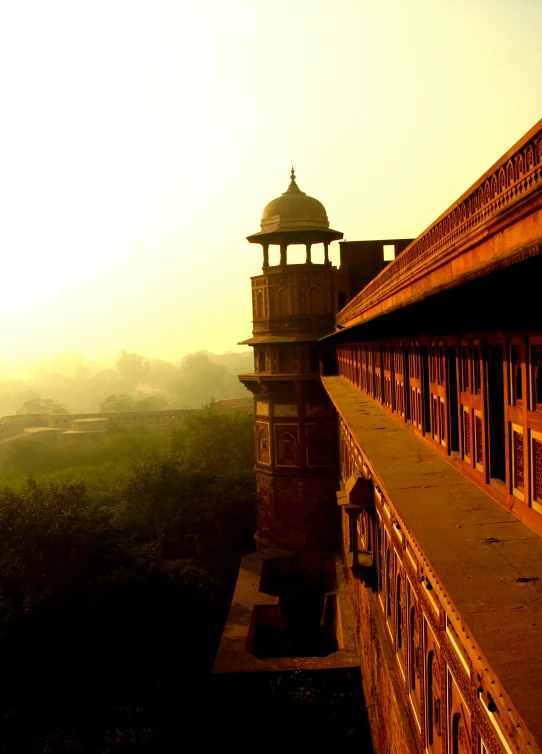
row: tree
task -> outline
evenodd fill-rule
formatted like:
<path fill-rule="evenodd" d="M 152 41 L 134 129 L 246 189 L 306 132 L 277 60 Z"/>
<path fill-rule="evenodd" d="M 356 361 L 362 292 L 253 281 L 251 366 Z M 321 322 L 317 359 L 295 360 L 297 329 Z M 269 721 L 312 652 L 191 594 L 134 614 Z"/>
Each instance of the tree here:
<path fill-rule="evenodd" d="M 0 490 L 0 535 L 3 545 L 0 555 L 0 634 L 11 617 L 32 612 L 38 605 L 49 598 L 54 591 L 57 595 L 72 583 L 91 584 L 96 577 L 98 561 L 108 561 L 120 537 L 111 512 L 88 503 L 85 484 L 81 482 L 40 485 L 30 477 L 19 492 L 6 487 Z"/>
<path fill-rule="evenodd" d="M 187 495 L 190 496 L 192 485 L 188 483 L 179 454 L 171 449 L 163 453 L 152 451 L 143 453 L 132 462 L 128 471 L 120 480 L 116 488 L 116 495 L 120 502 L 122 510 L 132 515 L 144 529 L 153 533 L 158 558 L 161 559 L 164 538 L 166 534 L 166 527 L 179 518 Z M 200 488 L 200 494 L 204 491 Z"/>
<path fill-rule="evenodd" d="M 140 411 L 146 411 L 161 410 L 167 407 L 168 402 L 165 396 L 161 395 L 151 395 L 135 401 L 134 406 L 135 410 Z"/>
<path fill-rule="evenodd" d="M 51 399 L 45 399 L 37 398 L 25 401 L 16 413 L 19 414 L 37 414 L 42 415 L 50 413 L 55 414 L 64 414 L 68 413 L 67 408 L 56 401 Z"/>
<path fill-rule="evenodd" d="M 134 411 L 135 407 L 133 399 L 127 394 L 110 394 L 103 402 L 100 407 L 100 410 L 104 412 L 123 412 Z"/>
<path fill-rule="evenodd" d="M 116 363 L 116 369 L 121 379 L 132 387 L 141 382 L 145 382 L 148 378 L 150 369 L 149 361 L 139 354 L 122 350 Z"/>
<path fill-rule="evenodd" d="M 23 415 L 31 415 L 33 419 L 25 421 L 25 426 L 37 426 L 46 424 L 46 414 L 64 414 L 68 413 L 66 407 L 54 400 L 48 399 L 35 398 L 25 401 L 15 413 Z"/>
<path fill-rule="evenodd" d="M 198 352 L 184 357 L 181 366 L 181 375 L 170 387 L 171 392 L 177 396 L 177 403 L 191 407 L 198 408 L 209 401 L 214 397 L 226 397 L 228 378 L 227 368 L 222 365 L 211 362 L 208 352 Z"/>

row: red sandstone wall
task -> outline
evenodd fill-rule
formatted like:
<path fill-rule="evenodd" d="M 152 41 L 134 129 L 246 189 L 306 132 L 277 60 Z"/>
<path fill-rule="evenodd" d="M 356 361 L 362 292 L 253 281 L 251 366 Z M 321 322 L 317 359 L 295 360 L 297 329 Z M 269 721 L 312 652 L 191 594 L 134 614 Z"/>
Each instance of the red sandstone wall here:
<path fill-rule="evenodd" d="M 385 630 L 377 608 L 375 594 L 356 577 L 355 578 L 347 565 L 345 572 L 348 590 L 352 603 L 353 613 L 361 660 L 363 690 L 368 712 L 372 740 L 375 754 L 413 754 L 417 748 L 410 724 L 405 712 L 396 677 L 395 663 L 384 634 Z M 341 527 L 342 531 L 343 563 L 348 563 L 349 541 L 349 531 L 348 516 L 342 511 Z"/>
<path fill-rule="evenodd" d="M 305 550 L 335 550 L 337 545 L 337 507 L 335 494 L 336 484 L 334 479 L 329 477 L 307 477 L 282 476 L 256 471 L 257 488 L 258 532 L 260 547 L 276 547 L 284 549 Z"/>

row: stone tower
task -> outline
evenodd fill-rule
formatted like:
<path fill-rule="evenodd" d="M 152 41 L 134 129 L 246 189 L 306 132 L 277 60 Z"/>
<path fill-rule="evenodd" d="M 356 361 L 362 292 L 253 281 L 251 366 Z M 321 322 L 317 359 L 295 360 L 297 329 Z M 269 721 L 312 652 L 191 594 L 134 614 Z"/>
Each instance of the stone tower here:
<path fill-rule="evenodd" d="M 336 300 L 334 285 L 337 270 L 329 262 L 328 249 L 331 242 L 342 238 L 343 233 L 330 229 L 326 211 L 322 203 L 299 190 L 292 167 L 290 184 L 284 193 L 264 208 L 260 231 L 248 237 L 248 242 L 261 244 L 263 251 L 263 273 L 252 278 L 253 337 L 243 342 L 254 347 L 254 373 L 240 375 L 240 380 L 254 394 L 258 523 L 257 542 L 260 549 L 271 547 L 295 550 L 327 550 L 337 546 L 338 524 L 336 496 L 337 464 L 337 426 L 334 411 L 320 381 L 318 340 L 333 331 Z M 306 247 L 305 264 L 287 264 L 288 246 L 299 244 Z M 269 248 L 272 244 L 280 247 L 279 265 L 269 266 Z M 313 261 L 314 246 L 323 247 L 322 261 Z"/>

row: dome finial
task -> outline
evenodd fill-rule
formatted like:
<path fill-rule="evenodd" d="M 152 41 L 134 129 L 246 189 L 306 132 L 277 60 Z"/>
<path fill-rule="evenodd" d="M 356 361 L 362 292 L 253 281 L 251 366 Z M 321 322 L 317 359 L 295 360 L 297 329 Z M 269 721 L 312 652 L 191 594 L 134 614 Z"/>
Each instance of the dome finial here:
<path fill-rule="evenodd" d="M 291 172 L 291 181 L 285 193 L 302 193 L 297 185 L 296 181 L 296 177 L 295 173 L 294 168 L 292 165 Z"/>

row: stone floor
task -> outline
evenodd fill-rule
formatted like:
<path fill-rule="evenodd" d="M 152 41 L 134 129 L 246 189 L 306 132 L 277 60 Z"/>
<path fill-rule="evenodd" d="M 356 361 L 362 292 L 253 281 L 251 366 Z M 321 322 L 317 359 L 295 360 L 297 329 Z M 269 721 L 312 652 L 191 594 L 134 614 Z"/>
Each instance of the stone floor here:
<path fill-rule="evenodd" d="M 542 539 L 481 489 L 366 396 L 341 377 L 322 377 L 323 382 L 339 414 L 344 420 L 378 476 L 378 483 L 389 496 L 402 520 L 403 525 L 416 541 L 442 585 L 453 607 L 462 616 L 469 630 L 536 740 L 542 742 L 542 706 L 540 700 L 540 685 L 542 681 Z"/>

